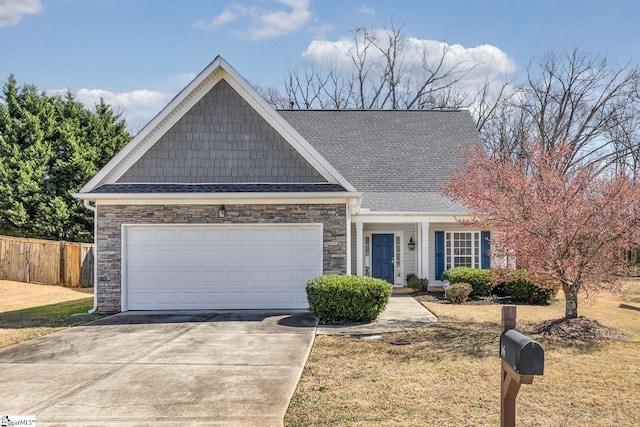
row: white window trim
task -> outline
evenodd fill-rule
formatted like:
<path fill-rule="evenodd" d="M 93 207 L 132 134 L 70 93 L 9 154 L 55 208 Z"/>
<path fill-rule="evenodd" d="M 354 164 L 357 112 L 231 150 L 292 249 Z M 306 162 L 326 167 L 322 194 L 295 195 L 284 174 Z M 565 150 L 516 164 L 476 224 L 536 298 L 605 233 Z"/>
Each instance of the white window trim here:
<path fill-rule="evenodd" d="M 482 243 L 481 241 L 482 235 L 481 231 L 445 231 L 444 253 L 445 271 L 459 266 L 455 265 L 455 257 L 453 243 L 454 241 L 453 236 L 455 233 L 470 234 L 472 239 L 471 250 L 472 268 L 481 268 L 482 262 Z M 451 253 L 447 254 L 448 242 L 451 242 Z"/>

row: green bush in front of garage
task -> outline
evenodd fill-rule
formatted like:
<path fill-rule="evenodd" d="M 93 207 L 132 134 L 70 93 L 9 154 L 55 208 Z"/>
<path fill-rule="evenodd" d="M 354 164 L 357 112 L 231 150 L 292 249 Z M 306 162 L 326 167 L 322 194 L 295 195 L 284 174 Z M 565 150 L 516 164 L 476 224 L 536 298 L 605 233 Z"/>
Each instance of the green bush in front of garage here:
<path fill-rule="evenodd" d="M 355 321 L 373 321 L 387 307 L 393 287 L 386 281 L 369 277 L 346 275 L 339 275 L 333 274 L 316 277 L 308 280 L 306 287 L 307 297 L 310 311 L 324 322 Z"/>

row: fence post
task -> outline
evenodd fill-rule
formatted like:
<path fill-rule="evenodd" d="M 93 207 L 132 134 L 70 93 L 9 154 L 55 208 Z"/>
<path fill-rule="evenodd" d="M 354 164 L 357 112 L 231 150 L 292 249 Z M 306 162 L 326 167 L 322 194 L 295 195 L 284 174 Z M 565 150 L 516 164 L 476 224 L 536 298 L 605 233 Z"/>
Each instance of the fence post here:
<path fill-rule="evenodd" d="M 66 267 L 65 263 L 66 249 L 65 241 L 64 240 L 59 242 L 60 246 L 59 267 L 60 270 L 59 275 L 59 282 L 58 284 L 62 286 L 66 286 L 66 270 L 65 272 Z"/>
<path fill-rule="evenodd" d="M 26 264 L 26 269 L 25 276 L 26 280 L 25 280 L 28 284 L 30 281 L 30 268 L 31 262 L 30 243 L 28 239 L 27 240 L 25 246 L 26 261 L 25 266 Z"/>

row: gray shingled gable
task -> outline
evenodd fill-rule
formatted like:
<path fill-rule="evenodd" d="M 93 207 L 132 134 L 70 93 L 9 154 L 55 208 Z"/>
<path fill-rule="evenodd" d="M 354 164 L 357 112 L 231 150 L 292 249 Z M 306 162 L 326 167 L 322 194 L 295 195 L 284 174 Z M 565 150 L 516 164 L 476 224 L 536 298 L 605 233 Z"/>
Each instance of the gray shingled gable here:
<path fill-rule="evenodd" d="M 359 191 L 364 193 L 362 207 L 378 211 L 449 211 L 454 208 L 458 212 L 462 207 L 453 203 L 439 193 L 439 185 L 449 177 L 453 167 L 460 163 L 459 148 L 477 142 L 479 137 L 469 112 L 457 110 L 427 110 L 329 110 L 325 111 L 305 110 L 284 110 L 278 112 L 304 137 Z"/>
<path fill-rule="evenodd" d="M 294 183 L 327 182 L 318 171 L 312 166 L 235 91 L 225 80 L 221 80 L 201 99 L 130 168 L 119 178 L 118 183 Z"/>

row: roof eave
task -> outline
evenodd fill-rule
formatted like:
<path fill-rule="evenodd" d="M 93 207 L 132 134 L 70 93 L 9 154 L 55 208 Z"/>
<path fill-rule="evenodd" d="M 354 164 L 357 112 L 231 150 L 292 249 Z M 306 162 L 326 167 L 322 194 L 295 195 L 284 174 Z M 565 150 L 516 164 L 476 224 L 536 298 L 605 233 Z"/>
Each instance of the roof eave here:
<path fill-rule="evenodd" d="M 466 216 L 470 215 L 470 211 L 463 212 L 457 211 L 369 211 L 361 209 L 358 213 L 359 216 L 385 216 L 389 215 L 402 216 L 420 216 L 422 215 L 427 216 L 434 215 L 457 216 Z"/>
<path fill-rule="evenodd" d="M 267 198 L 278 199 L 324 199 L 347 198 L 361 198 L 363 193 L 357 192 L 341 191 L 343 192 L 229 192 L 225 193 L 221 192 L 217 193 L 208 192 L 198 193 L 186 193 L 182 192 L 178 193 L 93 193 L 83 192 L 71 194 L 74 198 L 91 201 L 108 200 L 152 200 L 156 199 L 171 200 L 208 200 L 231 199 L 263 199 Z"/>

